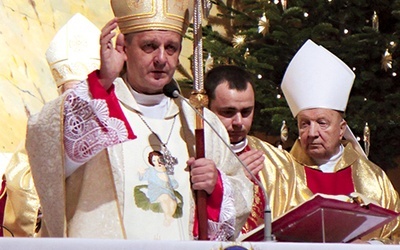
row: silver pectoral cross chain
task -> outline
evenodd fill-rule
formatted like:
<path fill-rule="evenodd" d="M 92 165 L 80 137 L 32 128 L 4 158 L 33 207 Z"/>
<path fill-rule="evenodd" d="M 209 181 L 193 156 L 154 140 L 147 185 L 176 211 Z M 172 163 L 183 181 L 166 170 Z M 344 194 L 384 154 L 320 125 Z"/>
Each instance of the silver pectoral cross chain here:
<path fill-rule="evenodd" d="M 172 156 L 170 151 L 168 150 L 167 145 L 171 136 L 174 126 L 176 118 L 176 115 L 174 118 L 166 143 L 163 143 L 158 134 L 154 132 L 148 124 L 140 114 L 137 114 L 147 127 L 156 137 L 161 144 L 162 145 L 161 152 L 163 156 L 161 157 L 162 163 L 165 167 L 168 175 L 173 175 L 174 173 L 174 166 L 178 164 L 178 160 L 176 157 Z"/>

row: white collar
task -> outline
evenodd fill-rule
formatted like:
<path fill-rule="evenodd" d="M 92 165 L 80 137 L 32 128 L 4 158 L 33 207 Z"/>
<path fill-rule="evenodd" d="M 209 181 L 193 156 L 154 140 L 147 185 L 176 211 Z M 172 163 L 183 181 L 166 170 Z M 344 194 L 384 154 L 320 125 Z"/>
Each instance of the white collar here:
<path fill-rule="evenodd" d="M 231 148 L 235 153 L 239 153 L 244 150 L 248 143 L 247 137 L 245 137 L 245 139 L 235 144 L 231 144 Z"/>
<path fill-rule="evenodd" d="M 337 163 L 340 159 L 343 154 L 344 148 L 342 144 L 341 144 L 339 148 L 339 152 L 335 155 L 330 158 L 327 162 L 319 164 L 317 161 L 317 163 L 319 166 L 319 168 L 322 172 L 327 173 L 333 173 L 334 171 L 334 169 Z"/>
<path fill-rule="evenodd" d="M 143 115 L 147 117 L 159 119 L 163 119 L 167 113 L 170 101 L 170 98 L 169 98 L 163 94 L 149 95 L 139 93 L 131 88 L 130 87 L 130 91 L 135 99 Z"/>

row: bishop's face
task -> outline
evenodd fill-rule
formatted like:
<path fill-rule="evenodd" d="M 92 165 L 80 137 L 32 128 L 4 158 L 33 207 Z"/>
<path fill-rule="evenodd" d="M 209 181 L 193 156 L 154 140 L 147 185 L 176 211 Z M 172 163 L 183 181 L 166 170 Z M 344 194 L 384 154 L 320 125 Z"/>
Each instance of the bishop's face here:
<path fill-rule="evenodd" d="M 308 156 L 317 161 L 326 161 L 339 152 L 339 147 L 346 127 L 346 123 L 339 112 L 334 110 L 321 108 L 317 108 L 313 109 L 309 109 L 300 111 L 297 116 L 299 134 L 301 146 Z"/>
<path fill-rule="evenodd" d="M 217 115 L 224 125 L 228 132 L 232 144 L 238 143 L 246 138 L 246 136 L 250 130 L 253 119 L 254 111 L 254 90 L 249 82 L 247 89 L 243 91 L 239 91 L 235 89 L 229 89 L 228 83 L 222 83 L 217 86 L 215 90 L 215 99 L 211 100 L 210 105 L 210 109 Z"/>
<path fill-rule="evenodd" d="M 136 92 L 147 94 L 157 94 L 162 93 L 163 87 L 170 82 L 179 63 L 179 57 L 181 49 L 181 43 L 182 39 L 181 35 L 173 31 L 151 30 L 130 34 L 132 37 L 129 42 L 125 42 L 125 51 L 127 58 L 127 75 L 129 83 Z"/>

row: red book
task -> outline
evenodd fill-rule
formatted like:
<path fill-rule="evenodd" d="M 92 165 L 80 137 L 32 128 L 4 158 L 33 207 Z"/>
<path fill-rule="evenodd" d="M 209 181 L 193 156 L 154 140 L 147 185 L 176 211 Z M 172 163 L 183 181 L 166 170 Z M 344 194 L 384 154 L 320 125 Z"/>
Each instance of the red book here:
<path fill-rule="evenodd" d="M 370 233 L 397 218 L 400 213 L 383 208 L 365 199 L 361 199 L 353 195 L 354 199 L 344 195 L 333 195 L 315 194 L 312 198 L 277 218 L 272 223 L 272 231 L 277 241 L 290 242 L 349 242 Z M 241 240 L 247 241 L 248 240 L 263 239 L 264 235 L 263 224 L 256 229 L 249 233 L 240 237 Z"/>

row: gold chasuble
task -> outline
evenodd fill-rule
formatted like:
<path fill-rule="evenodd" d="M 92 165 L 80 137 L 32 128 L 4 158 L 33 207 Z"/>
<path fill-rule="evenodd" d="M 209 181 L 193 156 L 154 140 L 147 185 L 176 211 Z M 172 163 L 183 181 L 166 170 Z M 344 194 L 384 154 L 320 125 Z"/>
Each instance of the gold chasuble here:
<path fill-rule="evenodd" d="M 292 180 L 296 163 L 289 153 L 276 147 L 253 136 L 247 136 L 249 148 L 263 151 L 265 156 L 264 163 L 264 168 L 259 173 L 260 180 L 266 190 L 270 207 L 271 207 L 272 219 L 276 218 L 285 212 L 290 208 L 290 199 L 288 199 L 290 193 L 293 189 L 294 182 Z"/>
<path fill-rule="evenodd" d="M 40 216 L 39 219 L 40 202 L 35 189 L 27 154 L 25 149 L 21 149 L 14 153 L 7 167 L 4 175 L 7 182 L 6 199 L 4 212 L 5 212 L 3 224 L 4 225 L 3 232 L 5 237 L 36 237 L 40 228 Z"/>

